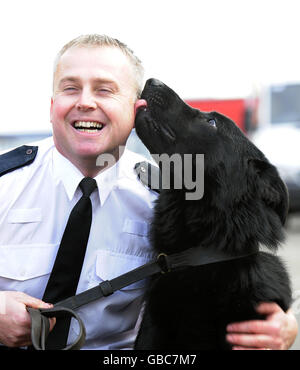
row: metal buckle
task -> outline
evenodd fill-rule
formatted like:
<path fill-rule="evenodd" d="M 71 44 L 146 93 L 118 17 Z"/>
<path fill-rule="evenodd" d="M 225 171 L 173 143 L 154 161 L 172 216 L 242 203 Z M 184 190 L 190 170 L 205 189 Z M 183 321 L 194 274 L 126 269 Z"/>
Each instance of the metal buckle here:
<path fill-rule="evenodd" d="M 158 262 L 161 269 L 161 273 L 163 274 L 167 273 L 171 271 L 171 268 L 166 257 L 167 257 L 167 254 L 163 253 L 160 253 L 157 257 L 157 262 Z M 158 261 L 162 258 L 160 257 L 164 257 L 163 261 Z"/>

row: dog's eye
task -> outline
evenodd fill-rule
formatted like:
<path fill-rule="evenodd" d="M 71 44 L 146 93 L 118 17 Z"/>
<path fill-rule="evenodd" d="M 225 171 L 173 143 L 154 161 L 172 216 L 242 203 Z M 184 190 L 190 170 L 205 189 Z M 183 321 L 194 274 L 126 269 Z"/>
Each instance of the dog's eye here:
<path fill-rule="evenodd" d="M 216 123 L 215 119 L 210 119 L 208 122 L 211 126 L 216 127 Z"/>

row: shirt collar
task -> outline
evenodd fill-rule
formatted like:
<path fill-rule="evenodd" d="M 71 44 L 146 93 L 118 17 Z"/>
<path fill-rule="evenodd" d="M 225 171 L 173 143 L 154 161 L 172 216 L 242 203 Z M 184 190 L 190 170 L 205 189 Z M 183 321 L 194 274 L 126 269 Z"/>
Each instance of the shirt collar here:
<path fill-rule="evenodd" d="M 61 154 L 60 154 L 56 148 L 54 148 L 53 155 L 53 173 L 56 183 L 62 182 L 66 191 L 69 200 L 72 200 L 80 182 L 84 176 L 70 161 Z"/>
<path fill-rule="evenodd" d="M 126 148 L 123 154 L 115 164 L 106 170 L 98 174 L 95 178 L 97 183 L 100 202 L 103 205 L 113 188 L 118 187 L 124 178 L 135 178 L 134 169 L 134 164 L 130 154 L 131 152 Z M 66 191 L 69 200 L 72 200 L 80 182 L 84 176 L 72 163 L 54 148 L 53 155 L 53 172 L 56 183 L 62 182 Z"/>
<path fill-rule="evenodd" d="M 109 168 L 98 174 L 95 178 L 98 187 L 100 202 L 102 206 L 108 197 L 111 191 L 112 191 L 116 184 L 118 176 L 118 172 L 119 164 L 117 161 L 113 166 Z"/>
<path fill-rule="evenodd" d="M 134 161 L 131 157 L 131 153 L 126 147 L 122 155 L 119 159 L 115 164 L 99 174 L 95 177 L 98 187 L 101 204 L 103 204 L 108 197 L 111 191 L 115 188 L 122 188 L 122 183 L 123 185 L 125 179 L 134 179 L 137 177 L 134 173 Z"/>

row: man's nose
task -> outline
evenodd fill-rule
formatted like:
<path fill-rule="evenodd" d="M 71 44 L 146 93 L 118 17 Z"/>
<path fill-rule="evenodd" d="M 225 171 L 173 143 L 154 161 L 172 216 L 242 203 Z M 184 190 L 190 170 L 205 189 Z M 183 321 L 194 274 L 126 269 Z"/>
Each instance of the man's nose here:
<path fill-rule="evenodd" d="M 76 104 L 76 108 L 79 110 L 84 111 L 93 110 L 97 108 L 97 105 L 95 99 L 93 95 L 90 91 L 82 90 L 82 91 Z"/>

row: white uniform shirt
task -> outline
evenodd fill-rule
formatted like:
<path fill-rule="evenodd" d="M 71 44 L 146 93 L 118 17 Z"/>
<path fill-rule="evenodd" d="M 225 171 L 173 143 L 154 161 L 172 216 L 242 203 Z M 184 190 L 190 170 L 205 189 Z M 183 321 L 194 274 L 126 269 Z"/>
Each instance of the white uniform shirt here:
<path fill-rule="evenodd" d="M 84 175 L 55 149 L 52 137 L 35 144 L 40 147 L 33 163 L 0 177 L 0 290 L 22 291 L 37 298 L 42 298 L 70 212 L 82 194 L 78 185 Z M 154 258 L 154 253 L 150 247 L 147 235 L 154 201 L 158 195 L 154 192 L 150 191 L 138 180 L 134 170 L 134 164 L 145 159 L 126 149 L 120 160 L 112 167 L 95 177 L 98 187 L 91 195 L 93 214 L 91 229 L 84 262 L 78 287 L 77 293 L 81 292 L 95 286 L 104 280 L 111 279 L 143 264 Z M 84 349 L 116 349 L 131 348 L 136 334 L 135 328 L 142 301 L 143 288 L 145 280 L 131 285 L 107 297 L 83 306 L 77 311 L 85 324 L 87 335 Z M 74 340 L 79 330 L 77 323 L 72 321 L 69 334 L 69 342 Z"/>

